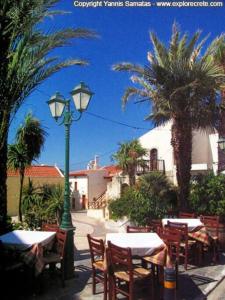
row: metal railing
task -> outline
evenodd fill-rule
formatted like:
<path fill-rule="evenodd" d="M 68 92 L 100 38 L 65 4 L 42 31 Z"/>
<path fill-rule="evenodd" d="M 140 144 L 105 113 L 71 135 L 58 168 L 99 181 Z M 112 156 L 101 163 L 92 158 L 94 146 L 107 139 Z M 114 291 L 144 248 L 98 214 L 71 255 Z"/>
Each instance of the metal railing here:
<path fill-rule="evenodd" d="M 145 174 L 151 172 L 156 171 L 160 172 L 165 173 L 165 161 L 160 159 L 155 159 L 153 160 L 141 160 L 143 161 L 139 164 L 138 165 L 136 169 L 136 174 L 139 175 Z"/>
<path fill-rule="evenodd" d="M 104 191 L 97 199 L 95 198 L 94 197 L 92 201 L 89 201 L 88 208 L 91 209 L 98 209 L 105 208 L 106 206 L 106 191 Z"/>

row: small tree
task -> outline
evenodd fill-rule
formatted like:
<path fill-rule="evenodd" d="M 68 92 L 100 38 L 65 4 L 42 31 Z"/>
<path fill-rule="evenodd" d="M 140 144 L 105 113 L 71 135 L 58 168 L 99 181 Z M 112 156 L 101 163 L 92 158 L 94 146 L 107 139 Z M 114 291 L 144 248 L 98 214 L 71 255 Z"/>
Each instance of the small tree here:
<path fill-rule="evenodd" d="M 127 189 L 123 193 L 120 198 L 110 202 L 109 208 L 114 219 L 118 219 L 122 217 L 127 216 L 130 220 L 139 225 L 147 225 L 151 219 L 161 218 L 167 214 L 168 210 L 176 206 L 177 202 L 176 191 L 174 187 L 168 180 L 164 174 L 157 172 L 153 172 L 142 176 L 141 175 L 136 185 Z"/>
<path fill-rule="evenodd" d="M 138 140 L 134 140 L 129 142 L 123 143 L 119 143 L 119 150 L 112 157 L 118 164 L 122 169 L 124 173 L 125 174 L 129 176 L 129 183 L 132 187 L 135 183 L 135 179 L 136 169 L 138 164 L 143 164 L 143 158 L 147 153 L 146 149 L 143 148 Z"/>
<path fill-rule="evenodd" d="M 8 155 L 8 166 L 13 169 L 19 171 L 20 177 L 20 181 L 19 204 L 19 209 L 18 213 L 19 217 L 19 221 L 22 221 L 22 211 L 21 207 L 22 197 L 22 193 L 24 178 L 25 171 L 26 167 L 30 166 L 33 160 L 38 158 L 40 154 L 45 140 L 46 132 L 42 127 L 38 119 L 34 118 L 29 112 L 25 118 L 24 124 L 21 125 L 17 132 L 16 136 L 17 144 L 11 145 L 9 146 Z"/>
<path fill-rule="evenodd" d="M 189 201 L 191 206 L 192 210 L 199 214 L 214 215 L 219 215 L 225 217 L 225 178 L 224 174 L 217 175 L 212 173 L 205 175 L 199 174 L 201 175 L 196 176 L 191 185 L 191 189 Z"/>

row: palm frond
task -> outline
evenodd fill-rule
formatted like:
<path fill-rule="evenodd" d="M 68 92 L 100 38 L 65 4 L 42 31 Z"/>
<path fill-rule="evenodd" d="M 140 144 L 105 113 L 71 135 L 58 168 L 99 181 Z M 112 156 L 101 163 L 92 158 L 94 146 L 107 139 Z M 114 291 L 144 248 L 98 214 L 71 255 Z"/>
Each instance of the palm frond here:
<path fill-rule="evenodd" d="M 116 64 L 112 66 L 112 70 L 117 71 L 122 71 L 134 73 L 138 75 L 143 75 L 144 73 L 144 68 L 142 66 L 134 64 L 123 62 L 125 63 L 122 63 Z"/>
<path fill-rule="evenodd" d="M 163 67 L 163 66 L 167 67 L 169 64 L 169 59 L 168 52 L 166 48 L 152 31 L 150 34 L 150 37 L 153 45 L 155 57 L 158 62 L 159 65 Z"/>

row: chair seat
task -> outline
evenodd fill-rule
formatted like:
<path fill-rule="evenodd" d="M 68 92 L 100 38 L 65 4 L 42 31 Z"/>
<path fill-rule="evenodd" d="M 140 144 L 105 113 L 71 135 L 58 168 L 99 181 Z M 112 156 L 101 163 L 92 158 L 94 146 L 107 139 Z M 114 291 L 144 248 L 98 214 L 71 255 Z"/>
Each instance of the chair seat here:
<path fill-rule="evenodd" d="M 61 262 L 62 258 L 58 253 L 50 252 L 45 256 L 43 257 L 44 263 L 47 264 L 53 263 L 57 263 Z"/>
<path fill-rule="evenodd" d="M 102 270 L 100 271 L 105 271 L 105 264 L 103 260 L 97 260 L 99 261 L 95 261 L 93 264 L 93 266 L 97 269 Z"/>
<path fill-rule="evenodd" d="M 147 277 L 151 275 L 151 270 L 148 270 L 144 268 L 140 267 L 133 269 L 133 276 L 134 280 L 142 279 Z M 124 270 L 125 271 L 121 270 L 122 271 L 118 271 L 114 272 L 115 277 L 116 277 L 127 282 L 129 282 L 130 281 L 129 272 Z"/>

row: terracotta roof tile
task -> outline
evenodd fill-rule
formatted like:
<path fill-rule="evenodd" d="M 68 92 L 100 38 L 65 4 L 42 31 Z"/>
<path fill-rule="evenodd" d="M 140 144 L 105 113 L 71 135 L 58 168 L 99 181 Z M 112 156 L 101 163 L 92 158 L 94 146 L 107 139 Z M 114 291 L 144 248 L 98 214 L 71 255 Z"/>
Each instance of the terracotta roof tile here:
<path fill-rule="evenodd" d="M 85 169 L 86 170 L 71 171 L 69 175 L 70 176 L 88 176 L 88 174 L 94 173 L 104 170 L 102 169 L 93 169 L 89 170 Z"/>
<path fill-rule="evenodd" d="M 26 168 L 25 172 L 25 176 L 28 177 L 63 177 L 63 176 L 60 172 L 57 167 L 44 165 L 45 166 L 32 166 L 28 168 Z M 9 170 L 8 169 L 7 174 L 10 177 L 15 176 L 19 176 L 19 171 Z"/>
<path fill-rule="evenodd" d="M 109 175 L 111 175 L 111 176 L 121 172 L 122 170 L 119 166 L 115 165 L 111 165 L 109 166 L 105 166 L 104 169 L 107 170 Z"/>

